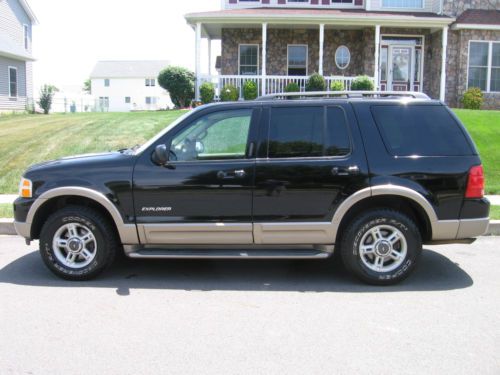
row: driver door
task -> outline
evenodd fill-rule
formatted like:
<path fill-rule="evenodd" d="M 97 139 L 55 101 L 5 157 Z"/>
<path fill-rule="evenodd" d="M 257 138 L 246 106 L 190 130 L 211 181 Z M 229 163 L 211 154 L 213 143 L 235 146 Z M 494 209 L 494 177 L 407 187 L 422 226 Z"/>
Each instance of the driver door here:
<path fill-rule="evenodd" d="M 134 197 L 136 220 L 142 244 L 253 244 L 252 225 L 252 194 L 254 182 L 255 159 L 253 153 L 253 147 L 248 146 L 255 140 L 254 135 L 260 110 L 248 106 L 236 107 L 232 106 L 221 110 L 220 107 L 206 109 L 173 129 L 141 156 L 134 170 Z M 152 162 L 152 154 L 156 145 L 165 143 L 171 149 L 169 163 L 165 168 Z"/>

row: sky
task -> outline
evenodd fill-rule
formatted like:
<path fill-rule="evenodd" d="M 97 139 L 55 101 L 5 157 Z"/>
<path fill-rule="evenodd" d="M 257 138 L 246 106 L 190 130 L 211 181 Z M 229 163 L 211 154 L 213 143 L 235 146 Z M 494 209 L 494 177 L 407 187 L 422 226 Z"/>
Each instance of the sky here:
<path fill-rule="evenodd" d="M 27 0 L 40 22 L 33 29 L 33 54 L 37 60 L 34 64 L 34 82 L 36 93 L 42 84 L 52 84 L 62 89 L 74 86 L 82 86 L 84 80 L 88 78 L 97 60 L 169 60 L 172 64 L 184 66 L 193 70 L 195 65 L 195 33 L 183 18 L 186 13 L 220 9 L 221 4 L 220 0 L 83 0 Z M 206 44 L 202 44 L 202 67 L 208 71 Z M 220 44 L 214 41 L 212 50 L 213 62 L 220 51 Z"/>

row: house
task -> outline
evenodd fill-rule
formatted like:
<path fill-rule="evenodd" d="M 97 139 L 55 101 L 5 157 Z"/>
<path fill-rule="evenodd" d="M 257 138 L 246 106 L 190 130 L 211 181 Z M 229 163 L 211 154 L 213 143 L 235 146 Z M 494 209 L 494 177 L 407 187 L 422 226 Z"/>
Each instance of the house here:
<path fill-rule="evenodd" d="M 452 106 L 458 106 L 467 87 L 480 87 L 485 94 L 487 108 L 500 108 L 500 0 L 233 0 L 222 0 L 222 10 L 187 14 L 186 19 L 195 31 L 197 85 L 207 80 L 215 83 L 218 89 L 229 82 L 240 88 L 247 79 L 257 81 L 261 94 L 281 92 L 288 83 L 294 81 L 303 89 L 309 75 L 314 72 L 324 75 L 328 83 L 340 79 L 348 90 L 354 77 L 365 74 L 371 77 L 378 90 L 420 91 L 445 101 Z M 208 39 L 210 48 L 213 40 L 221 40 L 220 75 L 213 75 L 209 68 L 203 71 L 200 62 L 202 37 Z"/>
<path fill-rule="evenodd" d="M 32 26 L 38 22 L 26 0 L 0 0 L 0 112 L 25 111 L 29 99 L 30 101 L 33 97 L 33 84 L 32 63 L 34 59 L 32 55 Z"/>
<path fill-rule="evenodd" d="M 125 112 L 139 110 L 156 110 L 169 108 L 173 106 L 168 93 L 158 85 L 157 78 L 161 70 L 169 65 L 169 61 L 157 60 L 150 61 L 99 61 L 95 66 L 90 76 L 92 94 L 96 100 L 96 104 L 97 110 L 117 112 Z"/>

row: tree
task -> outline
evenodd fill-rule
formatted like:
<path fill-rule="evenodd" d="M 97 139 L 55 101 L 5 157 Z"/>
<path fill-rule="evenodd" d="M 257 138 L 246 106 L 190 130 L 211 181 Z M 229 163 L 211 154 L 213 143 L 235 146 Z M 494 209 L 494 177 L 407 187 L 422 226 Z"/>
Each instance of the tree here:
<path fill-rule="evenodd" d="M 158 82 L 160 86 L 169 92 L 172 101 L 177 108 L 182 108 L 189 107 L 195 96 L 195 92 L 194 87 L 195 77 L 194 73 L 182 67 L 170 66 L 160 72 L 158 78 Z"/>
<path fill-rule="evenodd" d="M 92 80 L 88 79 L 84 81 L 83 88 L 83 92 L 88 93 L 86 94 L 91 94 L 91 81 Z"/>
<path fill-rule="evenodd" d="M 44 84 L 40 90 L 40 98 L 38 102 L 39 106 L 44 110 L 44 114 L 48 114 L 51 108 L 52 104 L 53 97 L 55 93 L 59 91 L 55 86 Z"/>

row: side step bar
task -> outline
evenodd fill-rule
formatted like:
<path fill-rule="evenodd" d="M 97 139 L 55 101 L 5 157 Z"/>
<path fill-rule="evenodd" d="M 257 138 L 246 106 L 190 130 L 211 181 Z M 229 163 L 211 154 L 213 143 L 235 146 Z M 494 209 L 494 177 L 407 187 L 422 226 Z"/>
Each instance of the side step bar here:
<path fill-rule="evenodd" d="M 311 249 L 298 250 L 292 249 L 288 250 L 276 249 L 254 249 L 250 250 L 244 249 L 241 250 L 227 249 L 161 249 L 143 248 L 127 254 L 130 258 L 168 259 L 324 259 L 329 257 L 332 253 Z"/>

